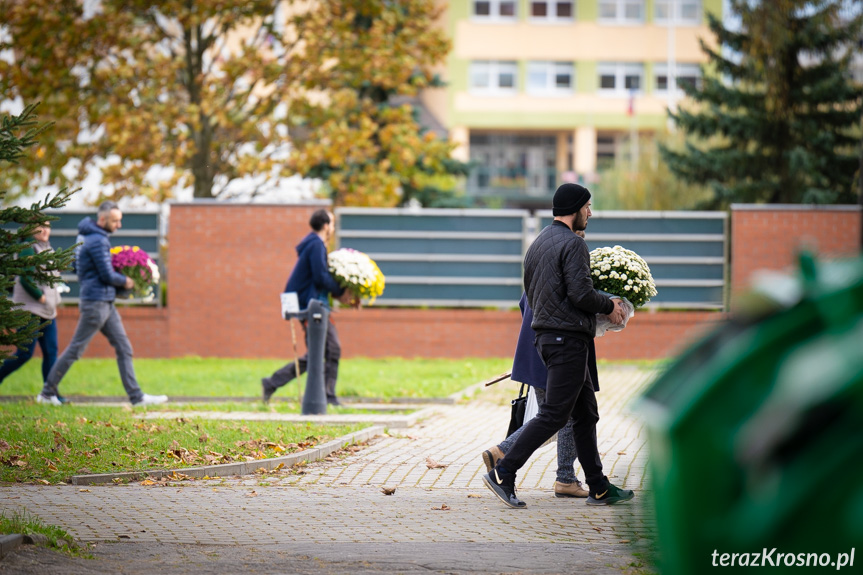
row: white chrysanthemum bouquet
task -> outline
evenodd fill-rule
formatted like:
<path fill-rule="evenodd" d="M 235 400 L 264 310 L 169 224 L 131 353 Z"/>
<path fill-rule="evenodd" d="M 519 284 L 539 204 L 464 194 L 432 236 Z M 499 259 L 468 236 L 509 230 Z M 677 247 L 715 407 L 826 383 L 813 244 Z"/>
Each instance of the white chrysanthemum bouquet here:
<path fill-rule="evenodd" d="M 630 318 L 634 316 L 634 310 L 644 305 L 656 294 L 655 284 L 648 265 L 639 255 L 632 251 L 617 245 L 613 247 L 596 248 L 590 252 L 590 269 L 594 287 L 599 290 L 621 299 L 628 313 L 625 323 L 619 325 L 610 323 L 605 315 L 597 314 L 597 336 L 603 335 L 606 330 L 619 331 L 623 329 Z"/>
<path fill-rule="evenodd" d="M 328 254 L 328 264 L 329 270 L 340 286 L 351 290 L 357 297 L 369 299 L 369 304 L 373 304 L 375 299 L 383 293 L 385 286 L 385 277 L 375 262 L 369 256 L 362 252 L 348 248 L 341 248 Z"/>

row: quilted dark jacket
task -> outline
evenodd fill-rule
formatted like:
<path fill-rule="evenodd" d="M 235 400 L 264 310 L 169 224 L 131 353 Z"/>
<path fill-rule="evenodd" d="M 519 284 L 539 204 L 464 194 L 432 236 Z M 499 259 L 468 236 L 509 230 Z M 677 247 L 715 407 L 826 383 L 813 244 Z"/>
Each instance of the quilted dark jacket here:
<path fill-rule="evenodd" d="M 597 313 L 610 314 L 614 308 L 612 301 L 595 290 L 590 275 L 589 253 L 586 242 L 561 221 L 555 220 L 551 225 L 543 229 L 527 251 L 524 262 L 524 285 L 529 304 L 535 314 L 531 326 L 537 333 L 550 332 L 570 333 L 583 338 L 594 338 Z"/>

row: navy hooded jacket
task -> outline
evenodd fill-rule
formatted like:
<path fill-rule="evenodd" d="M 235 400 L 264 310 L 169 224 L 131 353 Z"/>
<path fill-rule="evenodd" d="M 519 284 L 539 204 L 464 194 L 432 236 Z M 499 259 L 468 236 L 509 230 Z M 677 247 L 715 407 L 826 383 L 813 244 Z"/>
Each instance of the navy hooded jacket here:
<path fill-rule="evenodd" d="M 76 249 L 76 269 L 80 286 L 80 299 L 95 301 L 113 301 L 116 296 L 116 287 L 124 287 L 127 277 L 115 271 L 111 263 L 109 233 L 90 218 L 86 217 L 78 225 L 78 242 L 84 243 Z"/>
<path fill-rule="evenodd" d="M 296 247 L 298 260 L 287 282 L 284 292 L 297 292 L 300 309 L 306 309 L 310 299 L 317 299 L 327 304 L 327 293 L 339 298 L 344 292 L 344 288 L 340 287 L 329 271 L 328 267 L 326 246 L 317 233 L 311 231 Z"/>

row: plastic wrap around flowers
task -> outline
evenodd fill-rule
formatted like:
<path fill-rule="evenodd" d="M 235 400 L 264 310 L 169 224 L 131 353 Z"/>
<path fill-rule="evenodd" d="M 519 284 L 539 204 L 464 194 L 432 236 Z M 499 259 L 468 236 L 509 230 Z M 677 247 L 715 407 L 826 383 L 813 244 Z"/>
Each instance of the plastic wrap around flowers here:
<path fill-rule="evenodd" d="M 368 299 L 371 305 L 375 299 L 383 293 L 385 286 L 385 278 L 375 262 L 364 253 L 350 248 L 341 248 L 328 254 L 328 262 L 329 270 L 340 286 L 352 290 L 357 297 Z"/>
<path fill-rule="evenodd" d="M 111 249 L 112 267 L 118 272 L 132 279 L 134 285 L 126 297 L 140 298 L 147 301 L 154 299 L 153 284 L 158 284 L 160 278 L 158 267 L 144 250 L 136 246 L 119 246 Z"/>
<path fill-rule="evenodd" d="M 622 299 L 627 313 L 626 321 L 621 325 L 611 324 L 604 315 L 598 314 L 596 336 L 602 336 L 606 330 L 617 331 L 622 330 L 628 321 L 634 314 L 634 310 L 644 305 L 656 294 L 655 284 L 648 265 L 639 255 L 632 251 L 617 245 L 613 247 L 597 248 L 590 252 L 590 261 L 591 277 L 595 288 Z"/>

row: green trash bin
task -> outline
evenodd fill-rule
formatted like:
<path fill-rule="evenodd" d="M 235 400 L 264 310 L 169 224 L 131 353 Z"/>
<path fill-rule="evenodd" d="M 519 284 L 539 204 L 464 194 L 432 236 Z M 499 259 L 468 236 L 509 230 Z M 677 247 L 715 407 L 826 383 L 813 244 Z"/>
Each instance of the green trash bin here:
<path fill-rule="evenodd" d="M 636 405 L 646 421 L 650 451 L 650 480 L 654 494 L 660 569 L 664 575 L 687 575 L 738 568 L 748 570 L 763 566 L 774 572 L 863 571 L 863 258 L 818 264 L 805 255 L 801 257 L 802 277 L 774 282 L 753 292 L 752 301 L 770 302 L 768 312 L 739 314 L 687 351 L 656 380 Z"/>

